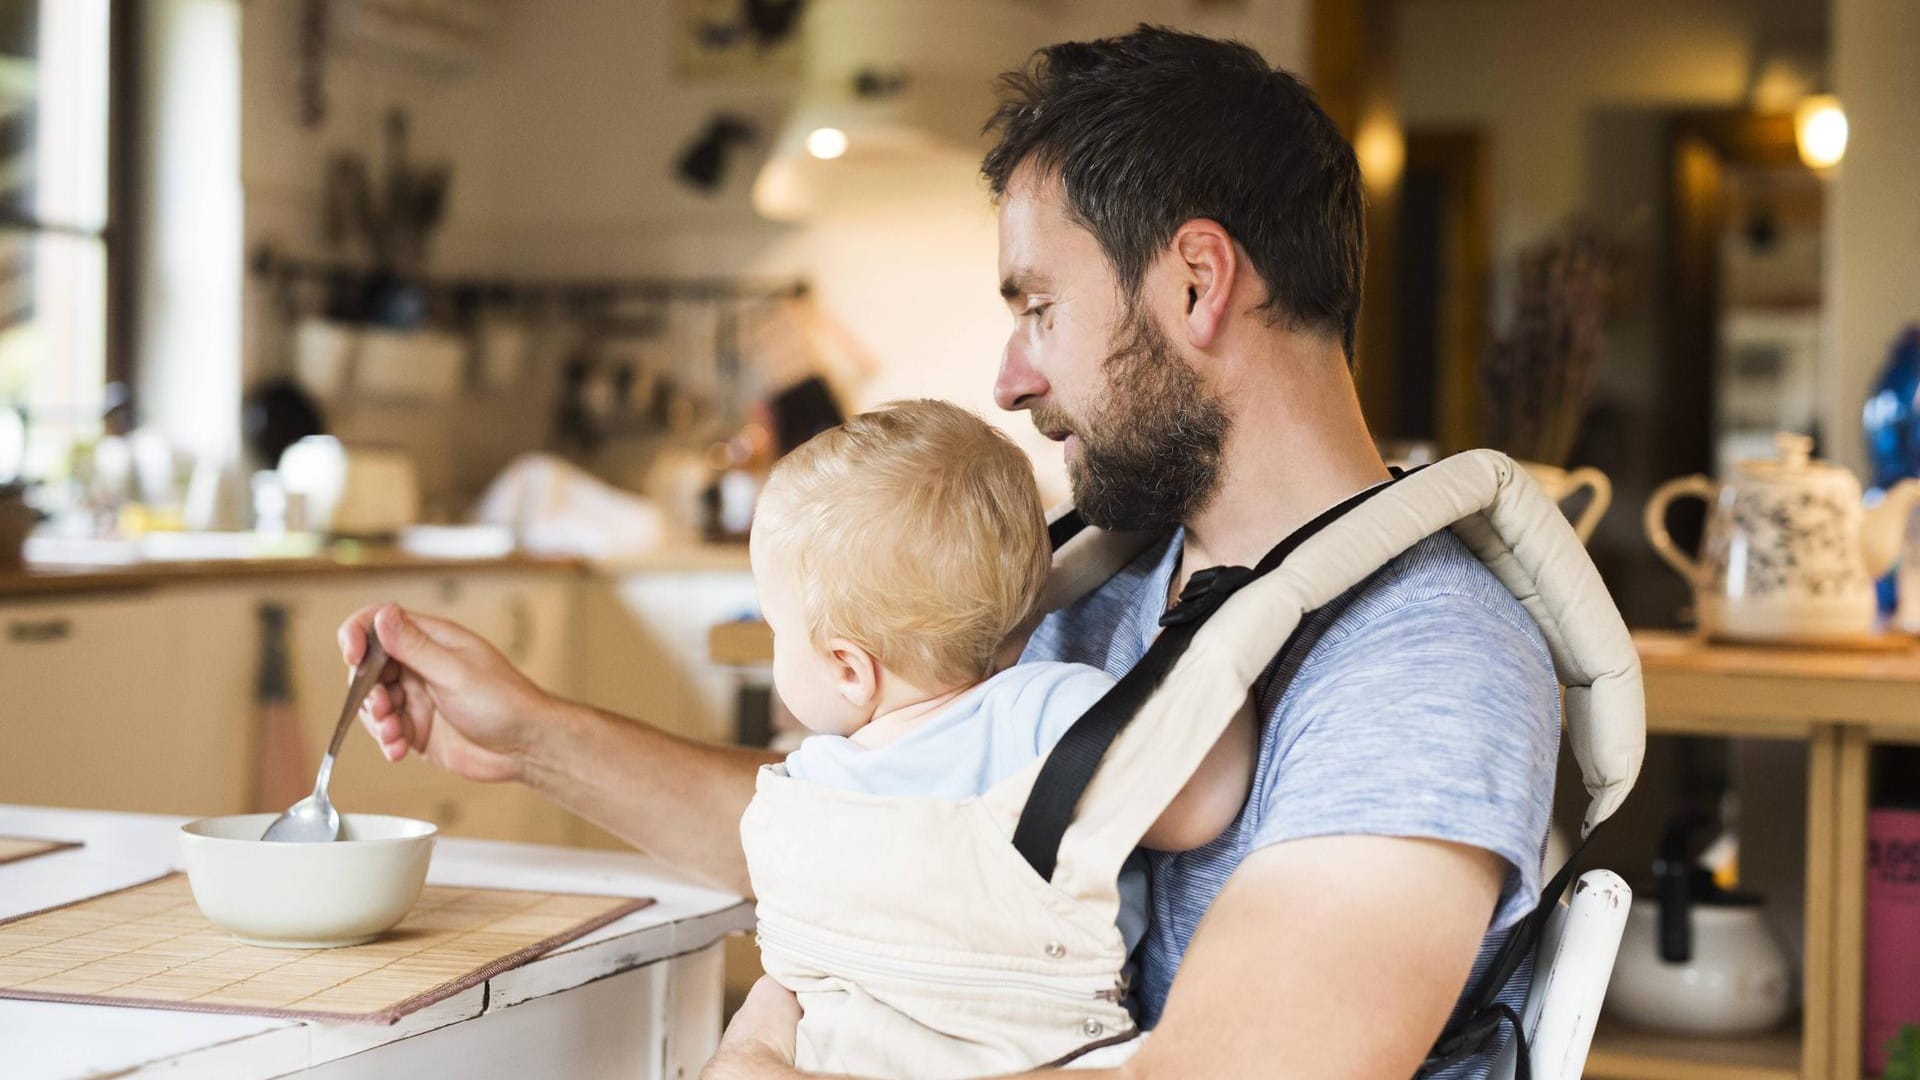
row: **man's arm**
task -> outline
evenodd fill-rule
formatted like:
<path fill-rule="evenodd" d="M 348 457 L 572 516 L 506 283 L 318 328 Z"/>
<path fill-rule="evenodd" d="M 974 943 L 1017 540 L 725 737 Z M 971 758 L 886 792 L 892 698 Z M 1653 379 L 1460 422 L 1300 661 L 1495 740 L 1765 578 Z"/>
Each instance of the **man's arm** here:
<path fill-rule="evenodd" d="M 755 775 L 760 765 L 781 760 L 779 755 L 764 751 L 703 743 L 663 732 L 644 723 L 571 702 L 559 702 L 544 737 L 526 759 L 525 782 L 561 806 L 675 866 L 746 898 L 753 896 L 739 833 L 739 822 L 754 793 Z"/>
<path fill-rule="evenodd" d="M 671 735 L 644 724 L 555 697 L 532 683 L 490 644 L 458 624 L 389 606 L 363 608 L 341 626 L 338 637 L 344 658 L 352 666 L 363 657 L 367 630 L 372 627 L 392 658 L 361 719 L 391 761 L 412 751 L 459 775 L 479 781 L 522 780 L 563 807 L 684 870 L 741 895 L 751 894 L 737 825 L 752 794 L 757 766 L 778 758 L 764 752 L 709 745 Z"/>
<path fill-rule="evenodd" d="M 1255 851 L 1240 865 L 1203 919 L 1176 975 L 1161 1022 L 1127 1064 L 1111 1071 L 1073 1071 L 1074 1077 L 1158 1080 L 1163 1077 L 1354 1078 L 1406 1080 L 1423 1060 L 1465 985 L 1499 896 L 1506 863 L 1491 852 L 1450 842 L 1371 836 L 1336 836 L 1289 841 Z M 781 1080 L 802 1075 L 791 1067 L 796 1005 L 769 983 L 761 985 L 730 1026 L 704 1080 Z M 1028 1077 L 1064 1076 L 1067 1070 L 1041 1070 Z"/>
<path fill-rule="evenodd" d="M 1488 851 L 1440 841 L 1352 835 L 1298 840 L 1263 848 L 1246 858 L 1204 917 L 1176 976 L 1159 1026 L 1121 1076 L 1363 1077 L 1398 1080 L 1411 1076 L 1437 1037 L 1467 980 L 1498 899 L 1506 864 Z"/>

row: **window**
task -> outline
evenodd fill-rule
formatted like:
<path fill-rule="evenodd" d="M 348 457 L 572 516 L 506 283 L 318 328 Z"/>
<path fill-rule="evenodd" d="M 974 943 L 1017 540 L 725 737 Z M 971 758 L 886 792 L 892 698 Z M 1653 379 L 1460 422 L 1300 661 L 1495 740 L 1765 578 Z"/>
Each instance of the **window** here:
<path fill-rule="evenodd" d="M 69 446 L 98 434 L 109 381 L 110 262 L 115 256 L 109 178 L 109 78 L 112 37 L 111 0 L 0 0 L 0 407 L 25 412 L 29 436 L 20 472 L 29 477 L 52 477 L 62 466 Z M 0 483 L 9 479 L 9 462 L 0 461 Z"/>

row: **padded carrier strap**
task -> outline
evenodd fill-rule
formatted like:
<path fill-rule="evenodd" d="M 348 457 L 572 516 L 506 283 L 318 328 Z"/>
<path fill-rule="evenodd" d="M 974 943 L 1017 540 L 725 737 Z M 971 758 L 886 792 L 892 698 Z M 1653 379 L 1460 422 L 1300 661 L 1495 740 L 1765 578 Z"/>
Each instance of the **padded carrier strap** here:
<path fill-rule="evenodd" d="M 1061 842 L 1108 749 L 1156 690 L 1208 620 L 1238 590 L 1278 568 L 1292 552 L 1335 521 L 1413 472 L 1393 469 L 1393 479 L 1353 495 L 1294 531 L 1268 552 L 1255 567 L 1223 566 L 1195 572 L 1174 606 L 1161 617 L 1162 632 L 1132 669 L 1070 727 L 1047 757 L 1027 798 L 1012 838 L 1015 848 L 1043 880 L 1053 879 Z M 1547 920 L 1575 874 L 1598 822 L 1590 819 L 1586 835 L 1564 867 L 1547 884 L 1535 909 L 1517 926 L 1464 997 L 1462 1006 L 1440 1035 L 1416 1075 L 1425 1077 L 1483 1050 L 1502 1024 L 1510 1024 L 1517 1041 L 1516 1080 L 1531 1080 L 1528 1048 L 1520 1017 L 1497 996 L 1538 944 Z M 1086 529 L 1084 518 L 1074 509 L 1050 524 L 1049 537 L 1056 552 Z M 1290 636 L 1281 653 L 1293 644 Z"/>
<path fill-rule="evenodd" d="M 1396 470 L 1393 479 L 1353 495 L 1295 530 L 1269 551 L 1255 567 L 1223 566 L 1197 571 L 1189 581 L 1176 604 L 1160 618 L 1163 629 L 1141 659 L 1063 735 L 1048 756 L 1036 778 L 1013 834 L 1013 845 L 1044 881 L 1053 879 L 1061 842 L 1106 752 L 1161 683 L 1209 617 L 1239 589 L 1279 567 L 1288 555 L 1331 523 L 1410 473 Z M 1085 526 L 1076 510 L 1050 525 L 1050 537 L 1056 550 Z"/>

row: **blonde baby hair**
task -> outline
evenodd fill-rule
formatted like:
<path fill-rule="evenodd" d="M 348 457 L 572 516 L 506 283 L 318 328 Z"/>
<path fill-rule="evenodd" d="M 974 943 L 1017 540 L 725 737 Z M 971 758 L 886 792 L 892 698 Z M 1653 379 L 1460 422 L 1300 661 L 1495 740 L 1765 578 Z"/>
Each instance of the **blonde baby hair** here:
<path fill-rule="evenodd" d="M 1037 601 L 1051 562 L 1043 508 L 1029 461 L 1005 435 L 964 409 L 935 399 L 890 402 L 819 435 L 785 456 L 772 471 L 756 509 L 755 534 L 798 574 L 805 617 L 816 648 L 840 636 L 870 652 L 883 667 L 905 678 L 943 688 L 978 681 L 992 673 L 997 646 L 1028 617 Z"/>

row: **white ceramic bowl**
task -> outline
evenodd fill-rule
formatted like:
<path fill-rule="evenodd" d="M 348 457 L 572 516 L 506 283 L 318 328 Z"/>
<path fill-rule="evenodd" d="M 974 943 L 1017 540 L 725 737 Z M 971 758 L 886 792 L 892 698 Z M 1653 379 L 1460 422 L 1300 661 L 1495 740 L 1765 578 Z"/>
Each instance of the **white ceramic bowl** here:
<path fill-rule="evenodd" d="M 342 814 L 341 839 L 331 843 L 270 843 L 258 839 L 277 815 L 253 814 L 201 819 L 182 826 L 179 844 L 195 901 L 207 918 L 249 944 L 288 948 L 328 948 L 369 942 L 401 921 L 422 892 L 437 828 L 429 822 L 381 815 Z"/>

